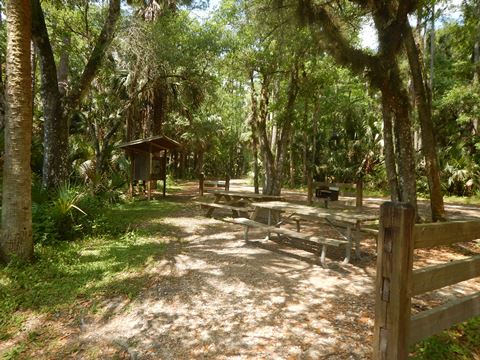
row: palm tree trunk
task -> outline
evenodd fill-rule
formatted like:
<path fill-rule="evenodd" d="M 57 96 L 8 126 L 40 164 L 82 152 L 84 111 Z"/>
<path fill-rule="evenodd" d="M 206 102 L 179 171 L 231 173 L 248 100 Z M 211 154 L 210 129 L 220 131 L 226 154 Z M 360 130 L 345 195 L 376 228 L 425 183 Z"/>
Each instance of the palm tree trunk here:
<path fill-rule="evenodd" d="M 31 171 L 30 166 L 32 127 L 32 105 L 31 50 L 31 6 L 29 0 L 7 1 L 7 55 L 6 68 L 8 80 L 6 93 L 7 101 L 7 111 L 5 131 L 5 158 L 3 178 L 2 228 L 0 242 L 0 256 L 4 261 L 8 261 L 15 257 L 24 260 L 30 260 L 33 254 L 31 200 Z"/>
<path fill-rule="evenodd" d="M 3 81 L 3 73 L 2 69 L 3 67 L 4 61 L 3 57 L 0 57 L 0 130 L 3 130 L 5 123 L 6 102 L 5 97 L 5 89 Z M 3 12 L 2 3 L 0 3 L 0 26 L 4 27 L 3 26 Z"/>

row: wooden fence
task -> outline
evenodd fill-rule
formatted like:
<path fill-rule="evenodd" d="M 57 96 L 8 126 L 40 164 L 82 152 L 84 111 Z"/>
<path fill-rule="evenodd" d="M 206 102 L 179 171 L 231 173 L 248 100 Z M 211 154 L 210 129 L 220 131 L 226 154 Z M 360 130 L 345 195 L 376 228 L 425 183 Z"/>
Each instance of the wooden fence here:
<path fill-rule="evenodd" d="M 465 320 L 480 315 L 480 292 L 467 296 L 419 313 L 411 316 L 411 297 L 480 276 L 480 256 L 473 256 L 469 258 L 413 270 L 413 250 L 470 241 L 480 238 L 480 221 L 464 221 L 414 225 L 415 213 L 413 207 L 403 204 L 388 202 L 381 206 L 379 239 L 378 240 L 375 318 L 373 359 L 402 360 L 407 358 L 410 345 Z"/>

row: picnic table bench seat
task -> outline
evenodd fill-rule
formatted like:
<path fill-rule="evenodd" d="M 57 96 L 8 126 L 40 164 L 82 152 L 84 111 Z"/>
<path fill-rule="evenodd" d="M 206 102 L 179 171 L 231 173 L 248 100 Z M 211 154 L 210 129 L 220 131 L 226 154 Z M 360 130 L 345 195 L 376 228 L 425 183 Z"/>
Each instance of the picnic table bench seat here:
<path fill-rule="evenodd" d="M 216 208 L 230 210 L 238 212 L 239 214 L 243 213 L 247 213 L 252 211 L 254 210 L 250 207 L 246 206 L 238 206 L 221 203 L 220 203 L 198 202 L 197 200 L 196 204 L 201 206 L 203 207 Z"/>
<path fill-rule="evenodd" d="M 378 229 L 378 225 L 374 224 L 370 225 L 362 226 L 359 231 L 371 235 L 373 235 L 377 236 L 379 231 Z M 299 232 L 300 230 L 300 225 L 301 221 L 306 220 L 300 216 L 296 215 L 291 217 L 291 219 L 295 222 L 297 231 Z M 340 224 L 339 227 L 343 227 Z M 324 222 L 328 223 L 327 221 Z"/>
<path fill-rule="evenodd" d="M 293 230 L 278 227 L 258 222 L 247 218 L 240 217 L 238 218 L 228 218 L 223 220 L 225 221 L 241 225 L 245 227 L 245 234 L 244 232 L 245 241 L 249 242 L 248 235 L 249 229 L 250 227 L 262 229 L 270 233 L 274 233 L 285 236 L 292 239 L 299 239 L 307 242 L 313 245 L 322 245 L 320 260 L 322 266 L 326 267 L 325 259 L 326 255 L 327 246 L 332 246 L 337 247 L 342 246 L 346 246 L 346 255 L 344 263 L 348 263 L 350 259 L 351 242 L 346 240 L 342 240 L 318 236 L 310 235 Z"/>
<path fill-rule="evenodd" d="M 371 226 L 367 227 L 363 226 L 360 231 L 365 233 L 377 236 L 379 232 L 379 229 Z"/>
<path fill-rule="evenodd" d="M 231 210 L 234 217 L 238 217 L 241 213 L 243 217 L 248 217 L 248 212 L 253 211 L 252 202 L 256 201 L 260 201 L 283 200 L 280 196 L 267 195 L 248 192 L 240 191 L 234 191 L 214 190 L 209 193 L 214 196 L 214 202 L 196 202 L 201 206 L 208 209 L 205 216 L 212 217 L 213 213 L 215 209 L 227 209 Z"/>

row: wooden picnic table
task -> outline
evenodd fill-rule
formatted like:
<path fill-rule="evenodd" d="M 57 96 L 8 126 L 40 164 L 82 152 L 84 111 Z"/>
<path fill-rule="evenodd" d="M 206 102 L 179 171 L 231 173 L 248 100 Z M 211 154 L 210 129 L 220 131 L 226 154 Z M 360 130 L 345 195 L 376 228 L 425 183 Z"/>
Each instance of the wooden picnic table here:
<path fill-rule="evenodd" d="M 283 201 L 269 201 L 265 202 L 253 202 L 251 205 L 255 210 L 251 220 L 255 220 L 259 209 L 264 209 L 268 210 L 268 225 L 279 225 L 283 222 L 280 219 L 280 213 L 288 213 L 290 217 L 295 216 L 301 219 L 316 222 L 326 222 L 330 225 L 343 237 L 351 244 L 355 240 L 355 252 L 357 259 L 360 259 L 360 238 L 359 233 L 363 224 L 378 220 L 378 215 L 365 213 L 353 210 L 346 210 L 319 208 L 291 203 Z M 338 229 L 338 224 L 342 224 L 347 229 L 345 234 Z M 277 221 L 277 224 L 272 224 L 272 221 Z M 297 231 L 299 231 L 298 222 L 297 224 Z M 354 228 L 356 235 L 352 232 Z"/>
<path fill-rule="evenodd" d="M 202 206 L 208 208 L 206 215 L 208 217 L 212 217 L 214 210 L 219 208 L 232 210 L 233 216 L 237 217 L 242 213 L 248 213 L 248 211 L 252 210 L 251 203 L 256 202 L 283 200 L 281 196 L 258 194 L 250 192 L 236 191 L 217 190 L 209 192 L 215 196 L 213 203 L 201 202 L 197 202 Z"/>

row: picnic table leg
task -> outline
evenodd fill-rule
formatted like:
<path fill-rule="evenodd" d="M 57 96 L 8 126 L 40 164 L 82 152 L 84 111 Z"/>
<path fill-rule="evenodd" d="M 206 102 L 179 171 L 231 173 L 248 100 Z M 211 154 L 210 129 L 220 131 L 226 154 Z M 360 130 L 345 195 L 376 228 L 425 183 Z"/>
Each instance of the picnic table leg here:
<path fill-rule="evenodd" d="M 347 234 L 346 236 L 348 240 L 348 244 L 346 246 L 346 254 L 343 264 L 347 264 L 350 262 L 352 243 L 352 234 L 351 227 L 349 224 L 347 227 Z"/>
<path fill-rule="evenodd" d="M 360 232 L 360 223 L 358 222 L 357 221 L 356 225 L 354 237 L 355 237 L 355 255 L 357 260 L 361 260 L 360 240 L 361 233 Z"/>
<path fill-rule="evenodd" d="M 212 207 L 210 207 L 207 211 L 206 215 L 205 216 L 209 218 L 212 217 L 213 213 L 213 211 L 216 209 Z"/>
<path fill-rule="evenodd" d="M 247 218 L 251 218 L 254 219 L 252 217 L 255 216 L 253 212 L 251 215 L 250 217 L 250 215 L 248 211 L 243 212 L 245 213 L 240 213 L 240 216 L 243 217 Z M 243 200 L 245 200 L 244 206 L 247 207 L 251 207 L 251 203 L 252 203 L 251 199 L 247 199 L 249 198 Z M 256 209 L 255 210 L 256 212 Z"/>
<path fill-rule="evenodd" d="M 272 214 L 272 210 L 270 209 L 268 209 L 268 225 L 271 226 Z M 270 239 L 270 233 L 268 230 L 267 235 L 267 239 L 271 240 Z"/>
<path fill-rule="evenodd" d="M 248 236 L 249 232 L 249 226 L 245 226 L 244 237 L 245 241 L 248 242 L 249 242 Z"/>
<path fill-rule="evenodd" d="M 327 268 L 327 266 L 325 262 L 326 255 L 327 245 L 323 244 L 321 253 L 320 258 L 321 265 L 325 268 Z"/>
<path fill-rule="evenodd" d="M 232 203 L 232 197 L 228 195 L 225 195 L 225 199 L 227 203 L 227 204 L 231 205 L 235 205 L 233 204 Z M 232 215 L 235 219 L 235 217 L 239 217 L 239 212 L 235 210 L 232 209 Z"/>
<path fill-rule="evenodd" d="M 282 217 L 281 212 L 277 212 L 279 213 L 275 214 L 274 219 L 275 227 L 280 227 L 280 226 L 282 222 L 281 215 Z M 277 233 L 277 239 L 279 239 L 281 238 L 281 234 L 279 233 Z"/>
<path fill-rule="evenodd" d="M 253 213 L 250 218 L 255 221 L 256 221 L 259 215 L 260 209 L 261 208 L 256 207 Z"/>
<path fill-rule="evenodd" d="M 225 195 L 225 198 L 228 204 L 231 205 L 237 206 L 239 205 L 239 201 L 243 198 L 239 198 L 235 196 Z M 232 209 L 232 216 L 235 217 L 239 217 L 243 215 L 238 211 Z"/>
<path fill-rule="evenodd" d="M 214 212 L 215 208 L 211 207 L 207 210 L 206 217 L 212 217 L 213 213 L 213 210 Z M 215 194 L 215 199 L 213 203 L 219 203 L 221 199 L 221 195 Z"/>

